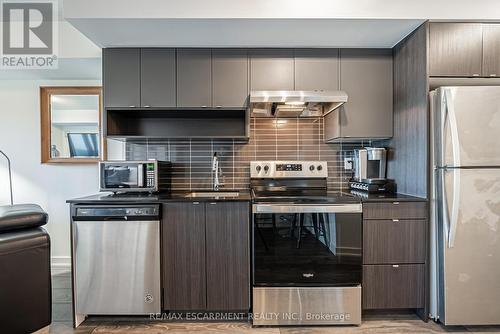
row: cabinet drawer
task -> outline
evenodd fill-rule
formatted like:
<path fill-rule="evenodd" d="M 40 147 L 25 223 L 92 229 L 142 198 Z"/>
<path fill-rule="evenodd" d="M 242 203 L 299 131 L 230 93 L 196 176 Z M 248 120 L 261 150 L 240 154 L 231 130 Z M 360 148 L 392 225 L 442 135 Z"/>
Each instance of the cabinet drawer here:
<path fill-rule="evenodd" d="M 363 303 L 363 309 L 386 309 L 409 308 L 424 308 L 424 288 L 425 280 L 424 278 L 425 264 L 414 264 L 412 265 L 363 265 L 363 283 L 362 287 Z"/>
<path fill-rule="evenodd" d="M 425 263 L 426 247 L 426 235 L 427 221 L 423 220 L 398 220 L 364 220 L 363 225 L 363 258 L 364 264 Z"/>
<path fill-rule="evenodd" d="M 399 202 L 395 201 L 393 202 L 371 203 L 363 203 L 363 218 L 366 219 L 427 219 L 427 202 Z"/>

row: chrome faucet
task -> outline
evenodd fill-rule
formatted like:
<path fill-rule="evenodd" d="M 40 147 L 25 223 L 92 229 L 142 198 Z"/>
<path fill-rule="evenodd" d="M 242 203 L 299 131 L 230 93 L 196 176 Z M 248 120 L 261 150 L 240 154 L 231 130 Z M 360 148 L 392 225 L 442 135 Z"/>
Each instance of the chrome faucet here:
<path fill-rule="evenodd" d="M 214 191 L 218 191 L 221 185 L 220 180 L 221 175 L 222 177 L 222 171 L 220 167 L 219 166 L 219 159 L 216 151 L 213 156 L 212 164 L 213 180 L 213 189 Z"/>

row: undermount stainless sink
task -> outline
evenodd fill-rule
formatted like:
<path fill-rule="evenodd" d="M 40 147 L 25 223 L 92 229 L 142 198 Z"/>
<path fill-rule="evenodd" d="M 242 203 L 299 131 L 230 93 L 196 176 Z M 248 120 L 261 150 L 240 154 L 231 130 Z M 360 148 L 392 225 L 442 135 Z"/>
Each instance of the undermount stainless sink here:
<path fill-rule="evenodd" d="M 192 192 L 186 195 L 186 197 L 193 198 L 209 198 L 214 197 L 212 198 L 227 197 L 237 197 L 239 196 L 239 192 L 223 191 L 201 191 L 199 192 Z"/>

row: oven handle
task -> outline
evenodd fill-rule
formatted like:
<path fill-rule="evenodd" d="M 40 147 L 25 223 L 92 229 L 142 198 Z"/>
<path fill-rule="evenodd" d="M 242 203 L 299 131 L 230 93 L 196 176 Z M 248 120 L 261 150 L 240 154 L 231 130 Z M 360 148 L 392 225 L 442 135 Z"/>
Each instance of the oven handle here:
<path fill-rule="evenodd" d="M 296 204 L 290 205 L 282 204 L 278 205 L 274 204 L 253 204 L 253 213 L 362 213 L 362 203 L 353 203 L 351 204 L 340 204 L 318 205 L 312 204 L 308 205 L 304 204 Z"/>

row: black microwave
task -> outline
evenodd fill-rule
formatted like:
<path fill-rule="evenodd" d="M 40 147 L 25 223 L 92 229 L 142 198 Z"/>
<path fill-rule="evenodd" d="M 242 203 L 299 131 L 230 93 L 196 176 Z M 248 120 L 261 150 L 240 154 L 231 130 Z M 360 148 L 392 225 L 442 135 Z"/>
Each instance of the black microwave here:
<path fill-rule="evenodd" d="M 108 191 L 116 193 L 119 192 L 166 192 L 170 191 L 171 179 L 171 163 L 163 161 L 153 160 L 145 161 L 104 161 L 99 163 L 99 175 L 100 191 L 104 192 Z"/>

